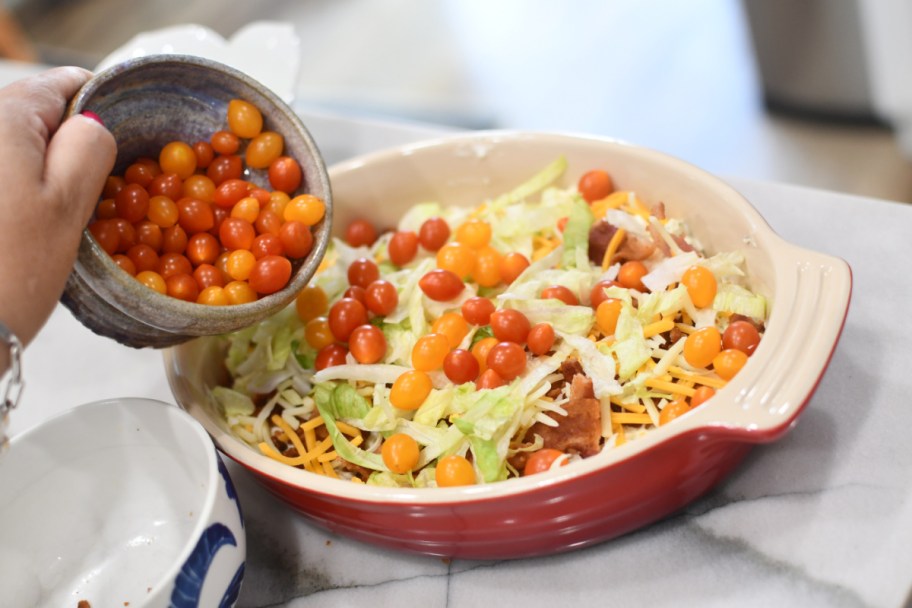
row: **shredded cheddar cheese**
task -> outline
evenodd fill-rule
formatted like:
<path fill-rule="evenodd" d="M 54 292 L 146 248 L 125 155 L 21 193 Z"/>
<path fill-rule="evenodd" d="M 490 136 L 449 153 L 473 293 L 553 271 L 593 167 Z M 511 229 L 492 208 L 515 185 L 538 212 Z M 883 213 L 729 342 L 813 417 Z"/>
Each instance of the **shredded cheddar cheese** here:
<path fill-rule="evenodd" d="M 626 231 L 622 228 L 618 228 L 611 238 L 603 256 L 601 267 L 604 271 L 610 266 L 612 258 L 617 251 L 626 235 Z"/>

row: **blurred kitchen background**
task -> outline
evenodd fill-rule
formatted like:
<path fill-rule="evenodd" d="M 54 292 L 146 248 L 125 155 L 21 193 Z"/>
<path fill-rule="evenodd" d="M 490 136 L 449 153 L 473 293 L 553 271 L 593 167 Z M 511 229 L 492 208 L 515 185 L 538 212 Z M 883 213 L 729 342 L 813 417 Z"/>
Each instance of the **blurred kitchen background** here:
<path fill-rule="evenodd" d="M 293 23 L 301 40 L 301 66 L 294 104 L 301 109 L 386 120 L 447 125 L 453 128 L 515 128 L 594 133 L 660 149 L 719 174 L 778 181 L 900 201 L 912 201 L 912 4 L 907 0 L 584 0 L 561 2 L 550 0 L 184 0 L 6 0 L 10 21 L 0 31 L 12 32 L 12 51 L 45 64 L 75 64 L 91 68 L 138 33 L 181 23 L 204 24 L 227 38 L 250 21 L 275 20 Z M 16 27 L 25 41 L 15 45 Z"/>

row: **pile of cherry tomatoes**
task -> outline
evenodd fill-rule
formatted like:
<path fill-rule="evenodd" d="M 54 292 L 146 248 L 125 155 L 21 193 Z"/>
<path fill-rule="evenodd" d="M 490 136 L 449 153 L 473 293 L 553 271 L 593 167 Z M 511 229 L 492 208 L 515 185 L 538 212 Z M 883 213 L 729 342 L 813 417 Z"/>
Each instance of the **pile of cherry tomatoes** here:
<path fill-rule="evenodd" d="M 294 195 L 304 180 L 299 162 L 285 154 L 282 134 L 265 129 L 261 111 L 251 103 L 236 98 L 227 104 L 227 127 L 212 134 L 210 140 L 191 143 L 172 141 L 162 148 L 157 158 L 141 157 L 128 165 L 122 175 L 109 175 L 89 229 L 98 244 L 112 257 L 120 268 L 151 289 L 185 301 L 211 305 L 245 304 L 285 288 L 293 272 L 292 260 L 307 257 L 313 246 L 312 229 L 325 215 L 324 200 L 309 194 Z M 265 170 L 271 189 L 259 187 L 248 179 L 248 169 Z"/>

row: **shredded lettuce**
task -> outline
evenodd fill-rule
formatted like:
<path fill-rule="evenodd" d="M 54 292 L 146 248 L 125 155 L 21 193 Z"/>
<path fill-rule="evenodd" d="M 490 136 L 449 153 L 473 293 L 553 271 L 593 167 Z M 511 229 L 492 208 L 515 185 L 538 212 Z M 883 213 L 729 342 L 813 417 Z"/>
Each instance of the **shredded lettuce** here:
<path fill-rule="evenodd" d="M 232 418 L 238 416 L 249 416 L 253 414 L 255 410 L 255 406 L 251 398 L 245 394 L 227 387 L 219 386 L 215 386 L 210 391 L 222 413 L 227 418 Z"/>
<path fill-rule="evenodd" d="M 739 314 L 760 320 L 765 319 L 767 314 L 767 302 L 764 296 L 752 292 L 745 288 L 735 284 L 725 283 L 718 286 L 717 293 L 712 305 L 715 310 L 735 314 Z"/>
<path fill-rule="evenodd" d="M 337 427 L 336 420 L 340 418 L 360 418 L 366 413 L 367 405 L 366 401 L 349 384 L 342 384 L 334 385 L 327 383 L 316 386 L 314 396 L 317 408 L 323 420 L 333 444 L 335 451 L 344 459 L 356 465 L 379 471 L 388 471 L 380 454 L 367 451 L 352 444 Z"/>
<path fill-rule="evenodd" d="M 569 268 L 577 268 L 588 267 L 588 255 L 589 233 L 594 221 L 594 216 L 588 203 L 582 197 L 578 197 L 571 208 L 563 234 L 563 266 Z M 581 259 L 585 265 L 580 264 Z M 584 255 L 580 256 L 581 251 Z"/>
<path fill-rule="evenodd" d="M 372 471 L 367 484 L 394 487 L 435 487 L 435 464 L 440 457 L 454 453 L 470 458 L 480 483 L 493 483 L 516 474 L 510 456 L 542 447 L 542 435 L 527 433 L 537 423 L 557 425 L 569 397 L 567 391 L 553 390 L 563 386 L 566 362 L 581 365 L 605 414 L 602 427 L 605 446 L 615 445 L 618 435 L 607 413 L 616 400 L 639 405 L 654 425 L 669 395 L 648 381 L 683 365 L 684 334 L 664 332 L 646 339 L 643 327 L 662 319 L 688 322 L 695 328 L 721 323 L 732 313 L 765 320 L 768 309 L 766 298 L 746 288 L 745 259 L 741 252 L 722 252 L 707 258 L 698 251 L 683 252 L 671 236 L 687 236 L 687 226 L 678 220 L 646 219 L 646 207 L 629 191 L 620 208 L 606 208 L 603 219 L 641 239 L 661 238 L 673 252 L 667 257 L 659 250 L 644 261 L 649 271 L 642 280 L 648 289 L 641 293 L 617 286 L 604 288 L 604 295 L 622 303 L 613 335 L 604 335 L 589 300 L 593 285 L 618 277 L 619 263 L 606 270 L 588 260 L 589 235 L 595 218 L 589 205 L 574 188 L 557 187 L 568 165 L 562 156 L 510 191 L 472 208 L 446 207 L 433 200 L 414 204 L 398 223 L 398 229 L 419 232 L 422 223 L 432 217 L 443 217 L 454 229 L 470 217 L 488 222 L 492 229 L 490 245 L 502 253 L 513 251 L 525 254 L 531 263 L 511 284 L 480 287 L 468 279 L 462 294 L 448 302 L 429 299 L 419 287 L 419 279 L 438 264 L 434 253 L 422 250 L 402 268 L 390 263 L 388 253 L 389 233 L 367 246 L 352 247 L 338 238 L 332 242 L 324 267 L 314 280 L 333 303 L 348 288 L 347 267 L 358 256 L 376 260 L 383 279 L 394 285 L 398 298 L 397 308 L 385 316 L 373 315 L 369 322 L 382 330 L 387 348 L 381 361 L 360 365 L 351 354 L 344 364 L 315 371 L 316 350 L 308 344 L 293 305 L 252 327 L 227 336 L 226 366 L 232 377 L 231 387 L 215 387 L 210 396 L 244 441 L 253 442 L 269 430 L 269 416 L 277 412 L 294 427 L 319 412 L 339 458 Z M 390 401 L 391 385 L 412 366 L 411 357 L 415 342 L 429 332 L 435 320 L 477 294 L 493 299 L 497 309 L 510 308 L 522 312 L 531 324 L 549 323 L 557 337 L 549 353 L 529 357 L 523 372 L 503 387 L 479 390 L 472 381 L 455 386 L 441 369 L 429 372 L 433 388 L 416 411 L 396 409 Z M 388 470 L 379 452 L 381 443 L 394 433 L 408 434 L 419 444 L 419 460 L 414 474 L 398 475 Z M 696 309 L 681 281 L 685 270 L 696 263 L 711 270 L 719 285 L 712 306 Z M 555 284 L 569 288 L 581 301 L 574 305 L 541 297 L 542 290 Z M 457 347 L 469 350 L 480 340 L 494 335 L 491 326 L 471 327 Z M 342 421 L 362 431 L 358 446 L 339 430 Z M 262 397 L 268 397 L 265 407 L 256 408 Z M 564 217 L 566 221 L 561 232 L 556 228 Z"/>

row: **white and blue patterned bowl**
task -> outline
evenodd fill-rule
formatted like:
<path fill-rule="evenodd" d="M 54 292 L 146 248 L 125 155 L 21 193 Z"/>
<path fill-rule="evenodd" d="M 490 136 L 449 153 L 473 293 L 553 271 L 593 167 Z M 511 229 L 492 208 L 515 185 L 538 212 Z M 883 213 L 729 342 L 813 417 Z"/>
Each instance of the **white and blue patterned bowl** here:
<path fill-rule="evenodd" d="M 0 578 L 4 606 L 75 606 L 83 599 L 93 606 L 169 607 L 232 606 L 236 602 L 245 570 L 246 542 L 242 510 L 229 475 L 205 430 L 180 408 L 149 399 L 120 399 L 81 405 L 12 439 L 9 451 L 0 457 Z"/>

